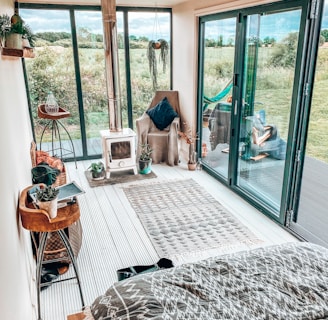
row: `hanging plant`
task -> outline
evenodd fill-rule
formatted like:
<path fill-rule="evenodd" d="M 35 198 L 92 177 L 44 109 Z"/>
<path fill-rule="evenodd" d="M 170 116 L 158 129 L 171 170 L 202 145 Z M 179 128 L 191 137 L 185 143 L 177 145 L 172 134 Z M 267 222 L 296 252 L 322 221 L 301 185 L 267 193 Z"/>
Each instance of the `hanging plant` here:
<path fill-rule="evenodd" d="M 11 24 L 10 17 L 6 14 L 2 14 L 4 15 L 0 15 L 0 44 L 3 48 L 4 47 L 4 43 L 5 37 L 9 32 L 11 28 Z"/>
<path fill-rule="evenodd" d="M 169 45 L 167 41 L 163 39 L 158 39 L 157 41 L 153 40 L 150 40 L 148 44 L 147 56 L 149 64 L 149 69 L 153 85 L 154 90 L 156 91 L 158 86 L 157 77 L 158 79 L 158 69 L 157 64 L 160 63 L 162 63 L 163 67 L 163 73 L 165 73 L 167 68 L 168 60 L 169 49 Z M 158 58 L 156 52 L 156 51 L 160 49 Z M 158 60 L 158 63 L 157 62 L 157 58 Z"/>

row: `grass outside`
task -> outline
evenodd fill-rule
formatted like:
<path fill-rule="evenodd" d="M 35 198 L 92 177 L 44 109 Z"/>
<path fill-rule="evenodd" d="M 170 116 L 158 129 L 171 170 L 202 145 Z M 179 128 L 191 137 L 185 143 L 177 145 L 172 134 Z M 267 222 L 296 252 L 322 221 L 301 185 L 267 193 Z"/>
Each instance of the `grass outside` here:
<path fill-rule="evenodd" d="M 65 120 L 65 124 L 69 129 L 72 139 L 80 139 L 79 123 L 80 123 L 75 82 L 74 66 L 71 48 L 60 48 L 60 53 L 43 50 L 38 50 L 38 57 L 27 61 L 27 65 L 30 88 L 35 83 L 44 88 L 55 87 L 59 103 L 71 112 L 71 117 Z M 262 108 L 266 111 L 267 123 L 276 125 L 282 138 L 287 139 L 289 122 L 292 88 L 295 72 L 291 69 L 267 66 L 267 61 L 272 48 L 261 47 L 259 52 L 255 101 L 260 103 L 254 108 Z M 82 80 L 82 89 L 84 97 L 84 108 L 88 138 L 99 136 L 99 130 L 108 129 L 108 116 L 104 70 L 103 49 L 79 49 Z M 327 97 L 326 90 L 328 83 L 328 49 L 320 48 L 318 62 L 311 114 L 311 119 L 308 138 L 307 154 L 328 163 L 328 126 Z M 227 83 L 232 77 L 234 50 L 232 46 L 222 48 L 206 48 L 205 55 L 205 63 L 204 94 L 209 97 L 215 96 Z M 148 105 L 154 93 L 151 83 L 145 49 L 131 49 L 131 72 L 133 99 L 133 112 L 134 120 L 142 114 Z M 122 117 L 124 125 L 127 125 L 126 89 L 123 51 L 120 50 L 119 55 L 120 60 Z M 32 110 L 38 140 L 45 122 L 38 118 L 36 110 L 38 103 L 42 102 L 42 94 L 34 93 Z M 160 72 L 159 79 L 159 88 L 166 89 L 169 78 L 169 73 Z M 45 136 L 44 141 L 49 140 L 51 136 Z"/>

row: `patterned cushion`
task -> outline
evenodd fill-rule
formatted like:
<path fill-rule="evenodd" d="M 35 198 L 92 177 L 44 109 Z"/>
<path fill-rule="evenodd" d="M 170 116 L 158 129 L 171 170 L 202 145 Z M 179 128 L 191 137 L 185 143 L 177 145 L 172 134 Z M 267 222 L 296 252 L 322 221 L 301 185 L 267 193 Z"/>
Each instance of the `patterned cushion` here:
<path fill-rule="evenodd" d="M 161 130 L 164 130 L 167 126 L 171 124 L 175 117 L 179 116 L 178 115 L 174 110 L 169 102 L 166 97 L 164 99 L 160 101 L 157 105 L 150 109 L 146 111 L 146 112 L 152 120 L 157 128 Z"/>

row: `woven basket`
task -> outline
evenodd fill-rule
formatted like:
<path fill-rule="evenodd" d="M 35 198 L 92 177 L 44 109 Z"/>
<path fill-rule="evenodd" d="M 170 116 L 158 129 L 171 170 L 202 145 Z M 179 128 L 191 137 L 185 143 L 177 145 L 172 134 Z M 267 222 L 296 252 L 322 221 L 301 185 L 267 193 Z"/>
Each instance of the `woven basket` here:
<path fill-rule="evenodd" d="M 56 181 L 54 182 L 52 186 L 56 187 L 67 183 L 66 174 L 66 169 L 64 164 L 61 160 L 62 169 L 60 173 L 57 177 Z M 32 167 L 35 167 L 39 162 L 37 158 L 36 145 L 36 144 L 33 140 L 31 143 L 30 154 L 32 163 Z M 59 158 L 54 157 L 50 157 L 50 158 L 58 160 Z M 46 152 L 42 152 L 45 154 L 46 154 Z"/>
<path fill-rule="evenodd" d="M 68 264 L 70 263 L 66 249 L 58 233 L 56 232 L 50 232 L 48 235 L 46 246 L 44 253 L 43 261 L 50 261 L 48 260 L 58 259 L 58 262 Z M 68 237 L 75 257 L 77 257 L 79 253 L 82 243 L 82 226 L 80 220 L 79 220 L 67 228 L 64 229 Z M 34 239 L 33 240 L 33 249 L 35 253 L 39 243 L 39 233 L 35 232 L 33 234 Z"/>

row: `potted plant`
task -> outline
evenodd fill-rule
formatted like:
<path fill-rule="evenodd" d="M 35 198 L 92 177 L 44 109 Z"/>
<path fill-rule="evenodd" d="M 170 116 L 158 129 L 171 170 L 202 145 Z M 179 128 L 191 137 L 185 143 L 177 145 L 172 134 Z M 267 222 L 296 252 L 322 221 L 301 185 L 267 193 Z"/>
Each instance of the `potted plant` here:
<path fill-rule="evenodd" d="M 139 173 L 142 174 L 149 174 L 151 171 L 151 166 L 152 160 L 151 155 L 153 151 L 153 150 L 149 144 L 145 143 L 140 145 L 140 153 L 138 161 L 139 161 Z"/>
<path fill-rule="evenodd" d="M 2 14 L 4 15 L 0 15 L 0 43 L 1 47 L 4 47 L 5 43 L 5 40 L 6 36 L 10 31 L 11 27 L 11 23 L 10 18 L 7 14 Z"/>
<path fill-rule="evenodd" d="M 56 217 L 57 215 L 57 198 L 59 191 L 60 190 L 50 185 L 48 186 L 41 186 L 36 192 L 36 198 L 38 207 L 48 212 L 50 218 L 52 219 Z"/>
<path fill-rule="evenodd" d="M 9 20 L 9 28 L 8 25 L 8 20 L 9 16 L 6 15 L 0 16 L 0 25 L 1 33 L 0 35 L 2 39 L 2 46 L 5 38 L 5 46 L 9 48 L 17 49 L 21 49 L 24 47 L 30 48 L 34 46 L 35 36 L 30 28 L 16 12 Z M 1 25 L 1 17 L 2 19 L 2 28 Z"/>
<path fill-rule="evenodd" d="M 158 75 L 156 50 L 160 50 L 159 56 L 158 58 L 158 62 L 163 64 L 163 73 L 165 73 L 168 62 L 169 46 L 168 42 L 164 39 L 159 39 L 156 41 L 154 40 L 150 40 L 148 44 L 147 55 L 148 60 L 149 64 L 149 69 L 153 85 L 153 89 L 156 91 L 158 86 L 157 79 Z"/>
<path fill-rule="evenodd" d="M 105 179 L 103 178 L 105 177 L 104 172 L 105 170 L 104 165 L 100 160 L 99 162 L 95 162 L 91 163 L 91 164 L 88 169 L 91 171 L 92 177 L 95 180 Z"/>

